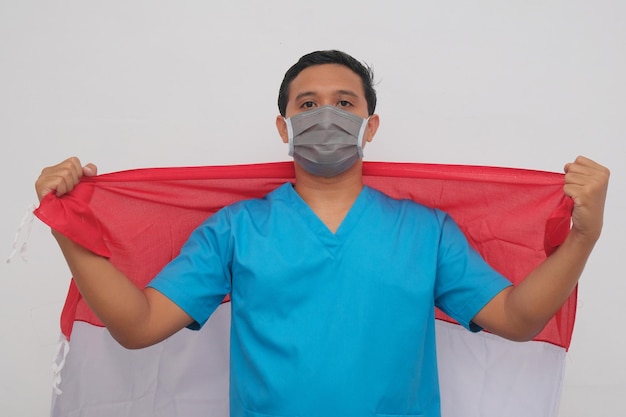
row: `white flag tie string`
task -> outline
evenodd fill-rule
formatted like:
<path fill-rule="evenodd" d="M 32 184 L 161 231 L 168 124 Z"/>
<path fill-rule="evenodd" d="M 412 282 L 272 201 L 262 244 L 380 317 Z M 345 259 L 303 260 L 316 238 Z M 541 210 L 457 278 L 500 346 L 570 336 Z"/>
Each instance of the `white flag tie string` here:
<path fill-rule="evenodd" d="M 30 236 L 32 225 L 34 218 L 34 211 L 37 207 L 32 203 L 28 208 L 27 213 L 23 217 L 15 234 L 12 244 L 12 250 L 5 263 L 10 263 L 13 258 L 19 253 L 23 261 L 27 262 L 28 260 L 26 256 L 27 248 L 27 242 Z"/>

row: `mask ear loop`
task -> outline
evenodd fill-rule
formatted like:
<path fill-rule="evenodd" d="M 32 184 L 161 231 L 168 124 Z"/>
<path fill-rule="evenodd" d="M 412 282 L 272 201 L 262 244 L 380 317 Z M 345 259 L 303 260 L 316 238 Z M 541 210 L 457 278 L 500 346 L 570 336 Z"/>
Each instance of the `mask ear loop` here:
<path fill-rule="evenodd" d="M 368 122 L 370 118 L 369 116 L 368 118 L 364 119 L 361 126 L 358 136 L 357 141 L 357 146 L 359 157 L 363 159 L 364 155 L 362 144 L 365 130 Z"/>
<path fill-rule="evenodd" d="M 288 142 L 289 148 L 288 155 L 293 157 L 294 153 L 294 147 L 293 128 L 291 122 L 291 118 L 284 118 L 284 119 L 286 123 L 288 134 Z"/>

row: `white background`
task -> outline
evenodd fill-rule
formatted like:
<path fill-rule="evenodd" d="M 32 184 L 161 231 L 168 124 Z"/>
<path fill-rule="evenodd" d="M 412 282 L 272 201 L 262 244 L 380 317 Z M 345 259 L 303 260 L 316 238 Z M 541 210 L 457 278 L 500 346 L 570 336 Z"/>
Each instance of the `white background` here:
<path fill-rule="evenodd" d="M 285 70 L 303 54 L 318 49 L 339 48 L 372 65 L 376 73 L 381 125 L 376 139 L 366 147 L 367 160 L 493 165 L 561 171 L 564 163 L 582 153 L 612 168 L 603 235 L 590 259 L 579 289 L 579 310 L 568 362 L 560 415 L 564 417 L 626 415 L 626 359 L 623 353 L 626 282 L 622 266 L 625 250 L 624 194 L 626 151 L 626 2 L 618 0 L 574 1 L 432 1 L 394 2 L 319 0 L 312 2 L 278 1 L 72 1 L 0 0 L 0 167 L 1 177 L 0 256 L 9 257 L 14 234 L 29 205 L 36 201 L 33 184 L 41 169 L 72 155 L 97 163 L 101 173 L 142 167 L 227 164 L 287 160 L 287 150 L 274 129 L 277 90 Z M 0 416 L 47 416 L 50 401 L 51 365 L 58 337 L 58 317 L 67 290 L 69 273 L 47 228 L 36 219 L 28 243 L 28 263 L 18 257 L 0 266 Z"/>

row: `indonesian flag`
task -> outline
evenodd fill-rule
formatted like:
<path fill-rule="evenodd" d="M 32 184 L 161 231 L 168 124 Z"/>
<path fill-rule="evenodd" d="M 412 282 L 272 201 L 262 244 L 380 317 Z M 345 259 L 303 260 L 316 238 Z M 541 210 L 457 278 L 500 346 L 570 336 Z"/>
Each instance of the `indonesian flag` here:
<path fill-rule="evenodd" d="M 60 321 L 64 343 L 56 363 L 58 371 L 51 413 L 55 417 L 184 417 L 228 417 L 228 386 L 230 307 L 227 298 L 199 332 L 184 329 L 162 343 L 132 352 L 119 346 L 88 307 L 72 281 Z M 291 161 L 249 165 L 137 169 L 84 178 L 74 190 L 62 197 L 46 196 L 35 213 L 42 221 L 95 253 L 107 257 L 141 288 L 176 254 L 193 229 L 221 207 L 242 199 L 261 197 L 286 182 L 295 180 Z M 558 247 L 569 231 L 573 202 L 563 194 L 563 174 L 510 168 L 404 163 L 364 162 L 364 183 L 395 198 L 405 198 L 446 211 L 454 218 L 470 242 L 493 267 L 516 284 Z M 522 343 L 508 341 L 486 332 L 472 334 L 437 310 L 437 346 L 443 417 L 556 417 L 558 409 L 566 355 L 571 339 L 575 317 L 576 299 L 575 292 L 533 341 Z"/>

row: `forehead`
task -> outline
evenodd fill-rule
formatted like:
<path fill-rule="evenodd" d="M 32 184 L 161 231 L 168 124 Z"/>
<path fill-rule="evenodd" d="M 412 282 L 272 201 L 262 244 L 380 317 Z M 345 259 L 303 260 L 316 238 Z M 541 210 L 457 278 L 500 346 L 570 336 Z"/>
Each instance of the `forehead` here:
<path fill-rule="evenodd" d="M 332 94 L 338 91 L 351 91 L 361 97 L 365 96 L 362 81 L 360 77 L 348 67 L 338 64 L 321 64 L 309 67 L 300 72 L 291 83 L 289 91 L 289 100 L 303 93 L 328 94 Z"/>

